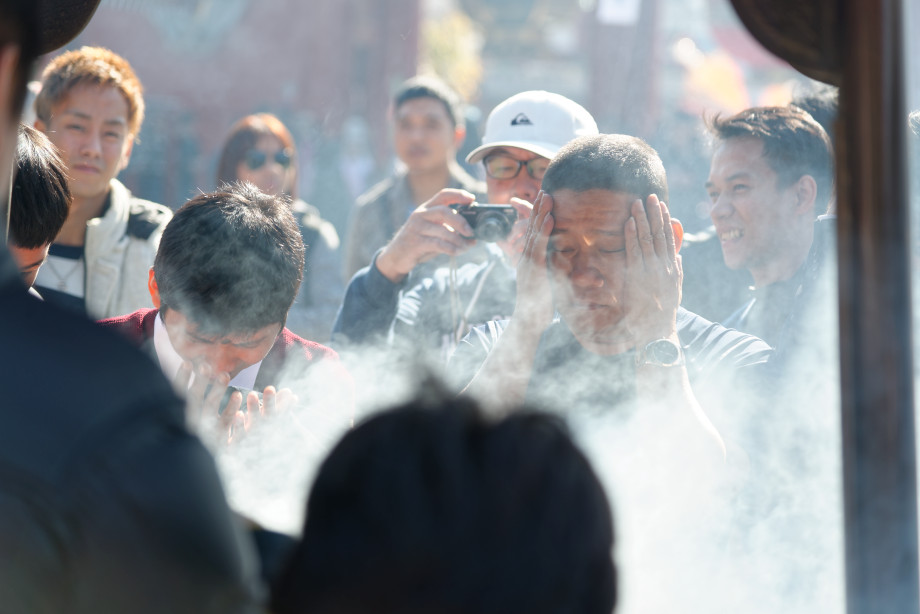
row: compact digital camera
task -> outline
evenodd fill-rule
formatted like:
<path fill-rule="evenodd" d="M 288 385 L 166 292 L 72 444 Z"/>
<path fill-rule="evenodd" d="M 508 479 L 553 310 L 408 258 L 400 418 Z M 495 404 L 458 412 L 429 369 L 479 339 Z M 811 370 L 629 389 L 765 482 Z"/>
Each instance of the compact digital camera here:
<path fill-rule="evenodd" d="M 511 205 L 485 204 L 472 203 L 471 205 L 455 204 L 449 206 L 454 209 L 464 218 L 473 230 L 475 239 L 487 242 L 495 242 L 506 238 L 510 233 L 513 225 L 517 218 L 517 212 Z"/>

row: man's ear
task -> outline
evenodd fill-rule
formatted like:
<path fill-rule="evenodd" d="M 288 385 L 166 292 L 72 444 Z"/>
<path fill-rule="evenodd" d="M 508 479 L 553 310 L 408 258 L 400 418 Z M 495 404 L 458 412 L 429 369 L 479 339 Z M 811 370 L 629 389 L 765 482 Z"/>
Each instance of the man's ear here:
<path fill-rule="evenodd" d="M 466 128 L 464 124 L 461 123 L 456 125 L 454 129 L 454 149 L 459 150 L 463 143 L 466 137 Z"/>
<path fill-rule="evenodd" d="M 684 232 L 682 225 L 680 221 L 672 217 L 671 224 L 673 233 L 675 241 L 676 251 L 679 253 L 682 243 L 683 236 Z"/>
<path fill-rule="evenodd" d="M 800 213 L 813 212 L 817 196 L 817 185 L 815 179 L 810 175 L 803 175 L 793 186 L 795 195 L 797 200 L 796 207 L 796 212 Z"/>
<path fill-rule="evenodd" d="M 148 274 L 148 288 L 151 298 L 152 303 L 156 309 L 159 309 L 161 305 L 161 301 L 153 267 L 150 267 Z"/>

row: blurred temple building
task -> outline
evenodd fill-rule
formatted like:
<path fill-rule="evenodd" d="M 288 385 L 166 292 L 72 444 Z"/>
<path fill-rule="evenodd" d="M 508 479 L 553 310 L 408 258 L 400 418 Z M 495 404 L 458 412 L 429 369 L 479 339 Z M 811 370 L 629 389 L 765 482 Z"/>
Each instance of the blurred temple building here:
<path fill-rule="evenodd" d="M 301 196 L 310 200 L 313 180 L 338 166 L 338 139 L 350 116 L 364 119 L 366 144 L 376 162 L 388 157 L 386 113 L 390 93 L 397 84 L 416 73 L 421 0 L 338 0 L 307 2 L 300 0 L 104 0 L 87 28 L 68 48 L 90 45 L 107 46 L 128 59 L 145 86 L 148 114 L 131 163 L 121 177 L 139 195 L 177 208 L 195 191 L 213 189 L 218 152 L 228 128 L 240 117 L 259 111 L 275 112 L 288 126 L 297 138 L 304 179 Z M 341 178 L 341 191 L 349 190 L 349 177 Z M 331 204 L 316 202 L 324 210 Z"/>
<path fill-rule="evenodd" d="M 196 191 L 213 189 L 217 155 L 226 131 L 239 117 L 262 110 L 277 114 L 297 138 L 300 161 L 300 196 L 313 203 L 343 232 L 355 195 L 393 168 L 387 117 L 390 95 L 403 80 L 419 72 L 438 72 L 470 102 L 468 150 L 478 141 L 477 126 L 497 102 L 526 89 L 547 89 L 573 98 L 593 113 L 602 131 L 630 133 L 648 140 L 660 153 L 670 174 L 672 209 L 691 233 L 709 224 L 704 184 L 710 158 L 700 131 L 703 112 L 733 112 L 754 104 L 786 104 L 794 84 L 805 79 L 761 48 L 741 25 L 727 0 L 310 0 L 103 0 L 88 28 L 69 47 L 102 44 L 129 59 L 145 86 L 148 114 L 133 159 L 121 178 L 136 194 L 176 208 Z"/>

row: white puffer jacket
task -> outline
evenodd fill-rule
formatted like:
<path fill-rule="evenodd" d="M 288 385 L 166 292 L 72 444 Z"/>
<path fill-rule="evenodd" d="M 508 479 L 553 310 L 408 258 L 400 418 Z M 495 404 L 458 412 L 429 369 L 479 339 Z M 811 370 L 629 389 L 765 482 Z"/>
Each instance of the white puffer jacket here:
<path fill-rule="evenodd" d="M 134 197 L 122 183 L 115 179 L 111 181 L 110 203 L 104 215 L 87 222 L 84 257 L 86 265 L 85 302 L 88 315 L 94 320 L 127 314 L 139 309 L 153 307 L 147 285 L 148 272 L 153 263 L 163 229 L 172 216 L 171 210 L 165 206 Z"/>

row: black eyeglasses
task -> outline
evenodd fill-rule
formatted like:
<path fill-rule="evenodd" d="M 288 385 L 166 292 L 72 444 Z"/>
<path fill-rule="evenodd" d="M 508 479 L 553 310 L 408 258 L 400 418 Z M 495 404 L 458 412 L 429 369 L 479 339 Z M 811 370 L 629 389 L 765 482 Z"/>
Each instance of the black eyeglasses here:
<path fill-rule="evenodd" d="M 522 167 L 526 167 L 528 175 L 532 178 L 541 181 L 551 160 L 541 157 L 539 157 L 526 161 L 517 160 L 507 155 L 501 154 L 494 154 L 484 158 L 483 162 L 488 176 L 495 179 L 505 180 L 515 178 L 519 173 Z"/>
<path fill-rule="evenodd" d="M 244 160 L 248 168 L 254 171 L 260 169 L 268 161 L 268 156 L 263 150 L 253 149 L 246 152 Z M 273 157 L 275 162 L 284 168 L 288 168 L 293 160 L 290 149 L 283 149 L 275 153 Z"/>

